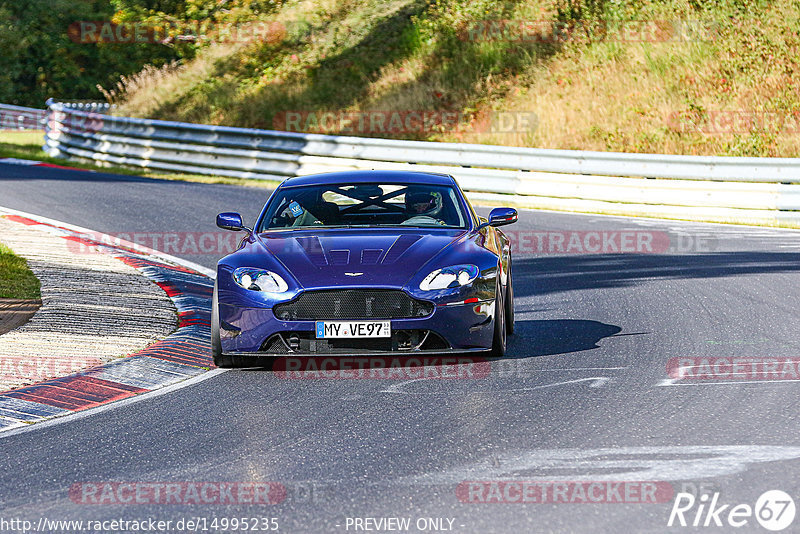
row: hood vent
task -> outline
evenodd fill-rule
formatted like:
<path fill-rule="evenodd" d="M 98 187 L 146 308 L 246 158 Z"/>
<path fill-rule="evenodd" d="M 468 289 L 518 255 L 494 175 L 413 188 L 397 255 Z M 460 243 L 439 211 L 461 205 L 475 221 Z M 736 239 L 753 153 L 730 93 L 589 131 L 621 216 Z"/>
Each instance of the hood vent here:
<path fill-rule="evenodd" d="M 330 262 L 331 265 L 345 265 L 349 264 L 350 254 L 350 250 L 329 250 Z"/>
<path fill-rule="evenodd" d="M 296 238 L 297 242 L 302 248 L 311 262 L 316 266 L 323 266 L 328 265 L 328 261 L 326 257 L 321 243 L 318 237 L 315 236 Z"/>
<path fill-rule="evenodd" d="M 406 234 L 398 237 L 389 249 L 383 260 L 383 264 L 391 264 L 395 262 L 415 243 L 422 237 L 419 235 L 412 235 Z"/>
<path fill-rule="evenodd" d="M 361 254 L 361 264 L 366 265 L 373 265 L 378 263 L 384 251 L 381 249 L 364 249 Z"/>

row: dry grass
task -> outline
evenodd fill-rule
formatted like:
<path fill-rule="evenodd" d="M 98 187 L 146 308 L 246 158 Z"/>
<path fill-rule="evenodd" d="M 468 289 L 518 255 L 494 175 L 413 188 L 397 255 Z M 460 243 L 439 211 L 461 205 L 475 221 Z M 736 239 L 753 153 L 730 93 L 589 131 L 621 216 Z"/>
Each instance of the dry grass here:
<path fill-rule="evenodd" d="M 283 41 L 208 47 L 192 62 L 165 71 L 153 69 L 124 81 L 114 97 L 123 101 L 122 114 L 216 124 L 272 128 L 278 111 L 462 111 L 466 119 L 456 130 L 411 132 L 397 137 L 554 148 L 635 152 L 770 156 L 796 156 L 800 151 L 800 127 L 775 121 L 730 128 L 720 124 L 714 113 L 740 111 L 759 118 L 766 111 L 791 121 L 800 120 L 800 93 L 796 73 L 800 71 L 800 6 L 789 0 L 664 1 L 659 3 L 546 0 L 523 1 L 459 0 L 378 0 L 370 2 L 324 0 L 287 2 L 275 18 L 292 26 Z M 589 25 L 597 19 L 623 21 L 701 21 L 716 31 L 711 40 L 637 42 L 611 33 L 600 37 L 576 32 L 571 39 L 539 43 L 475 42 L 462 38 L 465 26 L 476 20 L 556 21 L 567 5 L 585 7 L 579 23 Z M 469 117 L 480 119 L 499 111 L 519 111 L 538 115 L 537 129 L 495 134 L 482 130 Z M 599 13 L 589 13 L 592 5 L 601 5 Z"/>
<path fill-rule="evenodd" d="M 537 81 L 503 103 L 505 108 L 536 110 L 541 121 L 538 130 L 529 136 L 519 135 L 507 143 L 539 147 L 706 155 L 795 156 L 800 153 L 800 131 L 794 126 L 798 110 L 797 82 L 786 76 L 800 67 L 796 54 L 779 54 L 781 47 L 797 48 L 797 34 L 781 26 L 788 16 L 797 21 L 797 11 L 786 2 L 777 2 L 760 13 L 760 28 L 743 28 L 739 21 L 723 31 L 719 41 L 678 43 L 601 43 L 579 50 L 573 50 L 552 62 Z M 773 113 L 772 118 L 784 117 L 792 121 L 782 126 L 776 121 L 764 128 L 748 124 L 726 125 L 720 117 L 733 117 L 732 112 L 743 112 L 740 117 L 764 117 L 766 113 Z M 758 57 L 745 57 L 738 49 L 759 50 L 775 61 L 761 62 Z M 681 115 L 686 119 L 679 129 Z M 502 139 L 487 140 L 502 143 Z"/>
<path fill-rule="evenodd" d="M 109 103 L 113 104 L 131 99 L 137 94 L 143 95 L 148 94 L 156 98 L 150 103 L 158 106 L 159 102 L 163 101 L 164 89 L 170 81 L 178 78 L 183 69 L 178 61 L 173 61 L 158 67 L 147 65 L 138 73 L 128 76 L 122 76 L 114 88 L 106 89 L 99 85 L 97 87 Z"/>

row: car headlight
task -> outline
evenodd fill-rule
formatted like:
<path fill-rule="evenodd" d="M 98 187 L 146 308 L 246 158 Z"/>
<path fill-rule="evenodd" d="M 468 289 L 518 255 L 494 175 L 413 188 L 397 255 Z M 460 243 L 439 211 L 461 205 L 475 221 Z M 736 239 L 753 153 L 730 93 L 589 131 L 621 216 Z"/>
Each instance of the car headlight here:
<path fill-rule="evenodd" d="M 233 276 L 234 281 L 241 287 L 249 290 L 274 293 L 278 293 L 285 292 L 288 288 L 287 283 L 277 274 L 273 272 L 261 269 L 244 267 L 234 269 Z"/>
<path fill-rule="evenodd" d="M 479 270 L 477 266 L 469 264 L 463 265 L 455 265 L 439 269 L 432 272 L 424 278 L 420 284 L 420 289 L 427 291 L 461 287 L 471 283 L 479 275 Z"/>

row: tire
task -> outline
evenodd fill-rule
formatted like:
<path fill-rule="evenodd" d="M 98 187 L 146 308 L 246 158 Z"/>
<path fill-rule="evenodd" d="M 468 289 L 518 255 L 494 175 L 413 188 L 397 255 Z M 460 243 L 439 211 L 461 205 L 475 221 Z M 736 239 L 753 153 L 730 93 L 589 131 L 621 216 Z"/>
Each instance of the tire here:
<path fill-rule="evenodd" d="M 514 295 L 511 265 L 511 260 L 509 257 L 509 266 L 505 296 L 505 317 L 506 331 L 509 336 L 514 334 L 515 328 L 514 301 Z"/>
<path fill-rule="evenodd" d="M 502 290 L 502 286 L 498 277 L 496 288 L 494 331 L 491 353 L 492 357 L 502 358 L 505 354 L 507 341 L 507 327 L 505 323 L 505 314 L 506 310 L 504 294 Z"/>
<path fill-rule="evenodd" d="M 237 358 L 223 354 L 221 344 L 219 331 L 220 327 L 217 292 L 217 284 L 215 283 L 212 298 L 211 323 L 210 325 L 211 331 L 211 338 L 210 342 L 212 359 L 216 367 L 223 368 L 229 368 L 236 367 L 238 363 Z"/>

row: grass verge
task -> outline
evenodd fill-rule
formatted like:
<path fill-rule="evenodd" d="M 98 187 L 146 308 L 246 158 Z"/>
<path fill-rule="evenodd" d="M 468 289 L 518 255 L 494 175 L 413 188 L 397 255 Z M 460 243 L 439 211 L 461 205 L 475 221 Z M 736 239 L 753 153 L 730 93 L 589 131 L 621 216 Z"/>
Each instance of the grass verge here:
<path fill-rule="evenodd" d="M 0 298 L 29 299 L 37 299 L 41 297 L 40 290 L 40 282 L 28 268 L 26 260 L 16 255 L 6 246 L 0 243 Z"/>

